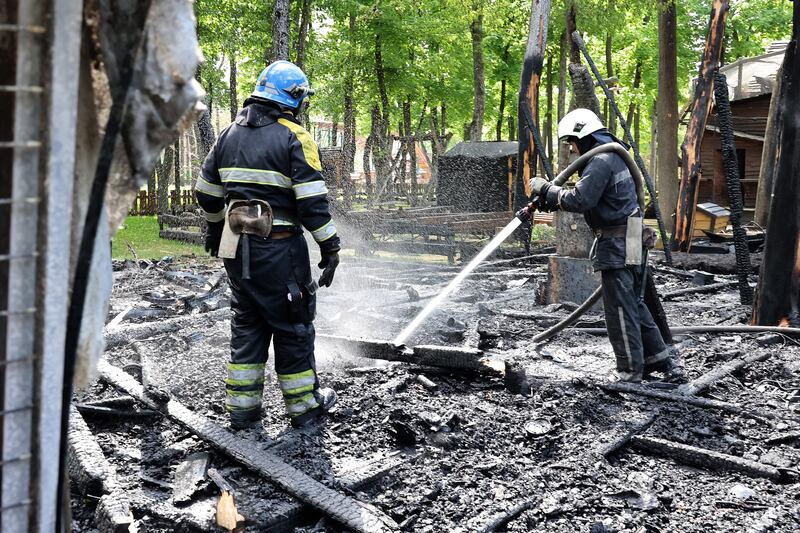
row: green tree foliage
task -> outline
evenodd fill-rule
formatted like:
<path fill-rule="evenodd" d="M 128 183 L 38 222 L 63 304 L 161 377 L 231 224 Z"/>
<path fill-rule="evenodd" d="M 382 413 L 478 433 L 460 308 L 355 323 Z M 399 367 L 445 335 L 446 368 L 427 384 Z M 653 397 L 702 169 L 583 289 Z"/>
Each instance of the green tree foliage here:
<path fill-rule="evenodd" d="M 411 102 L 413 129 L 420 123 L 423 134 L 430 128 L 429 112 L 434 107 L 446 106 L 448 128 L 458 141 L 472 114 L 471 2 L 453 0 L 312 0 L 312 22 L 306 51 L 306 70 L 318 92 L 312 101 L 312 114 L 342 120 L 346 76 L 352 76 L 358 135 L 367 136 L 370 126 L 370 110 L 381 103 L 376 70 L 375 43 L 379 34 L 391 132 L 396 134 L 402 118 L 402 102 Z M 620 79 L 615 94 L 624 113 L 632 102 L 641 110 L 641 143 L 646 150 L 657 89 L 658 49 L 656 1 L 650 0 L 552 0 L 547 53 L 554 57 L 553 84 L 557 88 L 559 43 L 565 27 L 565 12 L 574 1 L 578 26 L 601 72 L 605 72 L 605 35 L 612 35 L 614 75 Z M 264 64 L 264 51 L 271 43 L 271 0 L 195 0 L 199 37 L 206 61 L 202 69 L 202 81 L 214 103 L 227 102 L 227 57 L 236 52 L 242 101 Z M 530 0 L 484 0 L 484 49 L 487 102 L 483 136 L 492 139 L 499 111 L 502 80 L 507 80 L 505 114 L 515 116 L 521 64 L 527 37 Z M 761 53 L 770 41 L 790 38 L 791 0 L 731 0 L 725 57 L 726 62 Z M 709 20 L 710 0 L 678 0 L 678 81 L 682 106 L 690 96 L 691 79 L 696 75 Z M 292 47 L 296 41 L 301 0 L 292 0 Z M 641 86 L 632 88 L 637 65 L 641 68 Z M 540 118 L 544 120 L 546 100 L 540 97 Z M 350 14 L 355 15 L 355 29 L 350 30 Z M 509 136 L 505 125 L 502 136 Z"/>

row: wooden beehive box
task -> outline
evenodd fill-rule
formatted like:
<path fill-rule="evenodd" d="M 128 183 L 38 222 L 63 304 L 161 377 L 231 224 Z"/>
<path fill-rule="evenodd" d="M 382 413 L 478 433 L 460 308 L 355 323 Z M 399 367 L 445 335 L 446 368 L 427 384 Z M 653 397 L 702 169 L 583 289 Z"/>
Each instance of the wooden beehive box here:
<path fill-rule="evenodd" d="M 725 230 L 729 222 L 730 214 L 729 210 L 711 202 L 698 204 L 695 212 L 693 228 L 693 237 L 705 237 L 703 230 L 714 232 L 720 232 Z"/>

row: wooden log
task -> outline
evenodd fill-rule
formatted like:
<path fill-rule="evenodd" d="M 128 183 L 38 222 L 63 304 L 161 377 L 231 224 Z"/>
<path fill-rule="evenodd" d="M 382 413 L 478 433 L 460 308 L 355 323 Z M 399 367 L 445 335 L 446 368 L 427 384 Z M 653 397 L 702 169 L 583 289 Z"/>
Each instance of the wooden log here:
<path fill-rule="evenodd" d="M 753 324 L 766 325 L 777 325 L 785 316 L 795 321 L 800 320 L 800 242 L 800 149 L 800 117 L 797 112 L 797 103 L 800 98 L 800 6 L 794 2 L 792 39 L 787 47 L 782 68 L 781 91 L 776 135 L 780 135 L 779 149 L 773 154 L 764 153 L 764 157 L 776 157 L 776 171 L 768 223 L 763 262 L 759 277 L 756 302 L 753 309 Z"/>
<path fill-rule="evenodd" d="M 641 436 L 631 437 L 631 446 L 637 451 L 669 458 L 681 463 L 706 469 L 740 472 L 753 477 L 766 478 L 777 482 L 781 477 L 779 470 L 773 466 L 735 456 L 658 438 Z"/>
<path fill-rule="evenodd" d="M 608 383 L 600 383 L 596 386 L 607 392 L 624 393 L 671 402 L 685 404 L 707 409 L 719 410 L 735 414 L 749 414 L 740 406 L 732 403 L 687 395 L 674 393 L 653 389 L 641 384 L 618 382 L 612 382 Z M 759 414 L 759 416 L 768 416 L 765 414 Z"/>
<path fill-rule="evenodd" d="M 729 0 L 713 0 L 708 33 L 705 47 L 693 98 L 693 106 L 685 138 L 681 147 L 682 159 L 681 179 L 673 235 L 673 250 L 688 251 L 691 246 L 694 216 L 699 188 L 699 182 L 702 177 L 700 150 L 707 120 L 712 104 L 711 95 L 713 87 L 713 76 L 719 64 L 722 51 L 724 30 L 729 9 Z"/>
<path fill-rule="evenodd" d="M 768 359 L 772 354 L 766 350 L 765 352 L 753 354 L 745 357 L 738 357 L 714 368 L 689 383 L 682 385 L 678 387 L 678 393 L 686 395 L 696 395 L 708 389 L 721 379 L 729 375 L 746 367 L 750 364 Z"/>
<path fill-rule="evenodd" d="M 135 398 L 151 408 L 159 410 L 205 440 L 230 457 L 269 480 L 288 493 L 307 503 L 326 515 L 355 531 L 368 532 L 380 532 L 396 530 L 397 526 L 391 518 L 343 494 L 326 487 L 285 462 L 253 441 L 239 438 L 206 417 L 194 412 L 175 400 L 171 400 L 165 404 L 157 404 L 145 394 L 142 386 L 129 375 L 102 359 L 98 366 L 99 374 L 104 380 Z"/>
<path fill-rule="evenodd" d="M 532 509 L 535 504 L 536 499 L 523 498 L 523 500 L 507 509 L 499 512 L 490 517 L 486 524 L 477 530 L 483 533 L 492 533 L 506 526 L 513 520 L 517 518 L 526 511 Z"/>

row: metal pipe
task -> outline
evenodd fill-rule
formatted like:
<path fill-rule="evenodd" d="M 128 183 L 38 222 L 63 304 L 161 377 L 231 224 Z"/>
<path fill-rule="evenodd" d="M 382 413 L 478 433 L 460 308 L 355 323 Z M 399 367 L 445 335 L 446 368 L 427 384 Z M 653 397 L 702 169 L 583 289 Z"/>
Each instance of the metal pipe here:
<path fill-rule="evenodd" d="M 800 328 L 773 326 L 725 325 L 706 326 L 701 325 L 697 326 L 681 326 L 671 327 L 670 331 L 674 334 L 701 333 L 742 333 L 746 334 L 769 333 L 777 333 L 793 337 L 800 337 Z M 606 328 L 573 328 L 576 331 L 593 334 L 599 334 L 606 333 Z"/>

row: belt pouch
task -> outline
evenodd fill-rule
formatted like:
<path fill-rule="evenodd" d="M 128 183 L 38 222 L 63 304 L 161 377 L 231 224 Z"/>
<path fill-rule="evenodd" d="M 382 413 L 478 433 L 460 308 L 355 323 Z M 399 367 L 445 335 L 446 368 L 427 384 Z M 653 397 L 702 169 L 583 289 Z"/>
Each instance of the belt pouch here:
<path fill-rule="evenodd" d="M 625 262 L 626 266 L 637 266 L 642 264 L 643 256 L 643 244 L 642 237 L 643 223 L 642 218 L 637 215 L 634 215 L 627 218 L 626 228 L 625 249 Z"/>

